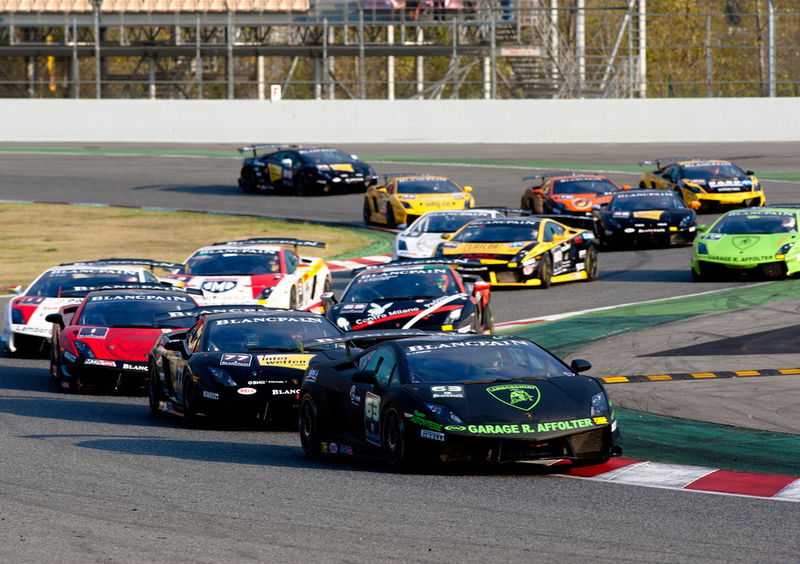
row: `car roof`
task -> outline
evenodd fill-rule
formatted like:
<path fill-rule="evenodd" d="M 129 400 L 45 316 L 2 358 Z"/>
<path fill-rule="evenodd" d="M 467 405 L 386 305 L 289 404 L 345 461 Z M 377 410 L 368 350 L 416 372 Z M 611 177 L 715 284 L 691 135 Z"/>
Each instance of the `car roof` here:
<path fill-rule="evenodd" d="M 531 343 L 531 341 L 525 338 L 512 335 L 494 335 L 472 334 L 462 334 L 454 333 L 443 334 L 439 333 L 428 336 L 410 337 L 403 338 L 388 342 L 395 343 L 399 346 L 404 347 L 420 345 L 442 344 L 466 341 L 521 341 L 527 343 Z"/>
<path fill-rule="evenodd" d="M 717 164 L 724 165 L 728 165 L 733 164 L 729 161 L 717 159 L 693 159 L 689 160 L 678 161 L 670 164 L 679 164 L 680 166 L 701 165 L 713 165 Z"/>
<path fill-rule="evenodd" d="M 110 264 L 104 265 L 93 265 L 67 264 L 49 268 L 43 273 L 58 272 L 117 272 L 139 273 L 149 271 L 148 267 L 139 266 Z"/>
<path fill-rule="evenodd" d="M 634 190 L 627 190 L 618 192 L 613 195 L 611 199 L 616 199 L 618 198 L 622 199 L 626 198 L 644 196 L 662 196 L 671 195 L 675 194 L 671 191 L 654 189 L 649 190 L 639 189 Z"/>
<path fill-rule="evenodd" d="M 279 245 L 255 244 L 220 244 L 218 245 L 210 245 L 199 249 L 192 253 L 192 256 L 201 253 L 206 253 L 212 250 L 216 251 L 221 250 L 227 251 L 234 253 L 237 251 L 252 251 L 257 250 L 266 253 L 278 253 L 283 247 Z M 241 254 L 251 254 L 249 253 L 245 252 Z"/>
<path fill-rule="evenodd" d="M 259 317 L 259 318 L 272 317 L 277 315 L 285 317 L 302 318 L 312 318 L 327 319 L 320 315 L 312 312 L 276 308 L 265 311 L 237 312 L 229 312 L 217 313 L 206 315 L 206 318 L 210 320 L 229 319 L 235 319 Z"/>
<path fill-rule="evenodd" d="M 99 290 L 95 290 L 88 293 L 87 296 L 99 296 L 134 295 L 163 295 L 189 297 L 191 296 L 185 291 L 175 290 L 165 286 L 164 289 L 121 289 Z"/>
<path fill-rule="evenodd" d="M 380 266 L 363 270 L 355 276 L 360 276 L 366 273 L 373 273 L 371 274 L 380 273 L 405 272 L 412 270 L 418 271 L 431 270 L 441 268 L 451 268 L 450 265 L 444 264 L 439 265 L 435 264 L 410 264 L 406 265 L 398 264 L 397 265 L 385 266 Z"/>

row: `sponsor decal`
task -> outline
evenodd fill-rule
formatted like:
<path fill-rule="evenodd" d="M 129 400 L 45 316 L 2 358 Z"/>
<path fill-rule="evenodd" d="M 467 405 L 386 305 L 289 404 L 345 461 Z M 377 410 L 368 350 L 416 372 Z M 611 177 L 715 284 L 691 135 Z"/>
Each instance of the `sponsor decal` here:
<path fill-rule="evenodd" d="M 733 236 L 732 241 L 733 245 L 739 249 L 744 250 L 758 243 L 760 239 L 759 237 L 745 236 Z"/>
<path fill-rule="evenodd" d="M 271 355 L 257 355 L 257 361 L 260 366 L 266 366 L 283 367 L 304 370 L 307 368 L 310 361 L 315 355 L 313 354 L 273 354 Z"/>
<path fill-rule="evenodd" d="M 344 304 L 341 309 L 342 312 L 363 312 L 367 308 L 367 304 Z"/>
<path fill-rule="evenodd" d="M 103 295 L 90 297 L 90 301 L 115 301 L 119 300 L 140 301 L 169 301 L 189 303 L 193 303 L 194 302 L 185 296 L 167 295 L 153 295 L 143 294 L 141 295 L 123 295 L 109 296 Z"/>
<path fill-rule="evenodd" d="M 449 425 L 443 428 L 447 431 L 459 432 L 468 430 L 466 426 L 458 425 Z"/>
<path fill-rule="evenodd" d="M 85 359 L 84 364 L 87 365 L 93 365 L 100 366 L 116 368 L 116 362 L 108 360 L 92 359 Z"/>
<path fill-rule="evenodd" d="M 427 420 L 425 414 L 419 411 L 415 410 L 411 417 L 410 422 L 414 423 L 420 426 L 436 431 L 440 431 L 443 429 L 443 425 Z"/>
<path fill-rule="evenodd" d="M 207 391 L 203 391 L 202 396 L 205 398 L 213 400 L 217 400 L 219 399 L 219 395 L 220 394 Z"/>
<path fill-rule="evenodd" d="M 260 317 L 233 319 L 225 319 L 215 320 L 214 323 L 219 326 L 226 325 L 238 325 L 258 323 L 279 323 L 283 322 L 290 323 L 315 323 L 319 324 L 324 322 L 324 318 L 307 317 L 271 316 L 269 317 Z"/>
<path fill-rule="evenodd" d="M 149 367 L 145 364 L 138 365 L 127 363 L 123 363 L 122 367 L 120 367 L 124 370 L 143 371 L 147 371 Z"/>
<path fill-rule="evenodd" d="M 249 367 L 251 363 L 252 358 L 252 354 L 224 353 L 221 357 L 219 365 L 223 365 L 245 367 Z"/>
<path fill-rule="evenodd" d="M 77 338 L 94 338 L 105 339 L 108 332 L 108 328 L 92 327 L 81 327 L 78 333 Z"/>
<path fill-rule="evenodd" d="M 238 388 L 237 392 L 242 395 L 252 395 L 258 392 L 257 391 L 257 390 L 253 388 L 249 387 L 246 387 L 242 388 Z"/>
<path fill-rule="evenodd" d="M 640 218 L 656 220 L 660 219 L 663 213 L 663 210 L 649 210 L 645 211 L 637 211 L 632 214 L 636 218 Z"/>
<path fill-rule="evenodd" d="M 529 411 L 538 404 L 541 398 L 541 394 L 539 390 L 536 386 L 527 384 L 504 384 L 488 387 L 486 391 L 493 397 L 499 401 L 509 406 L 525 411 Z"/>
<path fill-rule="evenodd" d="M 716 261 L 734 263 L 742 263 L 765 262 L 775 261 L 774 255 L 752 256 L 736 256 L 714 255 L 709 255 L 707 259 Z"/>
<path fill-rule="evenodd" d="M 374 318 L 385 314 L 385 313 L 393 304 L 393 302 L 388 302 L 384 305 L 374 303 L 370 303 L 367 313 L 368 316 Z"/>
<path fill-rule="evenodd" d="M 227 292 L 236 288 L 239 283 L 235 280 L 228 279 L 224 280 L 217 279 L 215 280 L 206 280 L 201 283 L 201 288 L 205 291 L 213 293 L 222 293 Z"/>
<path fill-rule="evenodd" d="M 298 395 L 300 391 L 299 389 L 292 389 L 284 390 L 274 389 L 273 388 L 272 393 L 273 396 L 278 395 Z"/>
<path fill-rule="evenodd" d="M 318 374 L 318 370 L 316 369 L 311 369 L 306 375 L 305 373 L 304 381 L 311 382 L 316 382 Z"/>
<path fill-rule="evenodd" d="M 431 431 L 426 429 L 420 429 L 420 435 L 422 438 L 434 440 L 439 441 L 445 441 L 445 434 L 440 432 Z"/>
<path fill-rule="evenodd" d="M 42 303 L 47 298 L 36 296 L 25 296 L 18 300 L 16 303 L 20 305 L 37 305 Z"/>
<path fill-rule="evenodd" d="M 441 349 L 463 348 L 472 347 L 506 347 L 518 345 L 527 345 L 526 341 L 511 339 L 505 339 L 501 340 L 460 341 L 456 342 L 419 345 L 414 345 L 405 347 L 407 354 L 422 354 Z"/>
<path fill-rule="evenodd" d="M 571 420 L 547 422 L 533 424 L 495 424 L 467 425 L 466 428 L 455 429 L 450 426 L 445 430 L 465 430 L 472 434 L 494 434 L 498 435 L 507 434 L 519 434 L 542 433 L 571 430 L 592 427 L 596 425 L 607 424 L 608 420 L 604 417 L 588 418 Z"/>
<path fill-rule="evenodd" d="M 351 404 L 355 405 L 359 405 L 361 401 L 359 396 L 357 393 L 357 389 L 356 385 L 352 385 L 349 392 L 349 397 Z"/>
<path fill-rule="evenodd" d="M 463 386 L 457 385 L 448 385 L 444 386 L 431 386 L 432 398 L 464 398 L 464 391 Z"/>

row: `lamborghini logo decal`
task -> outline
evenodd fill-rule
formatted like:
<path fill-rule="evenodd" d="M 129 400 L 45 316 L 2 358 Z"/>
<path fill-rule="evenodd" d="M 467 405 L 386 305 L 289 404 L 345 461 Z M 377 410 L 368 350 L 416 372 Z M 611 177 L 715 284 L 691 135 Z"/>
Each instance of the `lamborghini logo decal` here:
<path fill-rule="evenodd" d="M 525 411 L 529 411 L 538 404 L 541 398 L 541 394 L 539 390 L 536 386 L 524 384 L 503 384 L 487 388 L 487 392 L 493 397 L 499 401 L 512 407 Z"/>
<path fill-rule="evenodd" d="M 744 250 L 755 245 L 759 241 L 759 237 L 745 236 L 733 237 L 732 242 L 734 246 L 741 250 Z"/>

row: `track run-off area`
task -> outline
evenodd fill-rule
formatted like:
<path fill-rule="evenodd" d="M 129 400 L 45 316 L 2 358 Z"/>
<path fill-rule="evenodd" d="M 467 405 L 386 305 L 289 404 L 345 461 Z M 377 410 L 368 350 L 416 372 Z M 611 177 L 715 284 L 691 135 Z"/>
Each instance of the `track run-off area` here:
<path fill-rule="evenodd" d="M 796 561 L 798 549 L 797 493 L 790 482 L 800 471 L 799 390 L 796 351 L 796 280 L 754 285 L 740 282 L 693 283 L 689 275 L 689 248 L 601 252 L 598 281 L 492 293 L 493 310 L 501 331 L 528 336 L 566 358 L 585 357 L 596 366 L 590 374 L 604 378 L 621 414 L 624 456 L 608 468 L 580 471 L 594 480 L 568 480 L 562 473 L 534 466 L 453 469 L 429 474 L 394 475 L 373 461 L 305 460 L 295 432 L 182 427 L 178 421 L 151 419 L 145 398 L 59 394 L 49 381 L 46 359 L 0 358 L 0 440 L 3 446 L 0 551 L 8 561 L 221 561 L 369 561 L 379 560 L 560 561 Z M 102 204 L 254 214 L 360 225 L 362 194 L 313 198 L 245 195 L 236 187 L 239 165 L 234 146 L 20 146 L 0 147 L 0 199 Z M 637 184 L 640 159 L 679 155 L 727 158 L 758 173 L 770 202 L 800 202 L 800 143 L 677 146 L 545 146 L 379 145 L 339 147 L 373 164 L 379 172 L 432 172 L 474 187 L 478 204 L 518 207 L 526 176 L 542 169 L 602 170 L 620 184 Z M 760 474 L 759 488 L 741 486 L 745 474 Z M 364 254 L 388 252 L 384 236 Z M 180 235 L 164 225 L 164 246 Z M 335 290 L 341 290 L 348 276 L 342 271 L 335 276 Z M 135 255 L 135 249 L 120 249 L 120 255 Z"/>

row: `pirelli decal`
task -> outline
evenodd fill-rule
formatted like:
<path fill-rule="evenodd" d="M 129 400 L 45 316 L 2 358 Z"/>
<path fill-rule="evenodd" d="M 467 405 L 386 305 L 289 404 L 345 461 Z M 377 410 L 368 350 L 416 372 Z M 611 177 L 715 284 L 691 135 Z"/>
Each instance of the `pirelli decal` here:
<path fill-rule="evenodd" d="M 793 375 L 800 375 L 800 368 L 792 368 L 790 369 L 774 369 L 752 370 L 730 371 L 706 372 L 663 374 L 647 375 L 625 376 L 609 376 L 600 378 L 605 384 L 648 382 L 685 380 L 696 380 L 745 377 L 770 376 Z"/>

